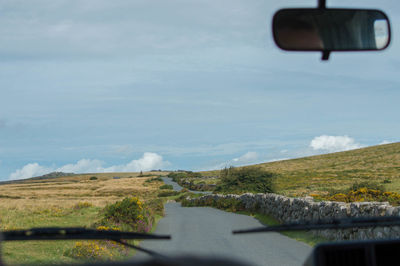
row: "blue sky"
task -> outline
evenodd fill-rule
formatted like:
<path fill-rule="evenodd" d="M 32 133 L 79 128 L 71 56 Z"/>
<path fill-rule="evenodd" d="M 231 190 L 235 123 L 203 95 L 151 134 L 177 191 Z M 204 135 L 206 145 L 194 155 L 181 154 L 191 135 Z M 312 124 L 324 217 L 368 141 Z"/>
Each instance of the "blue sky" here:
<path fill-rule="evenodd" d="M 331 7 L 351 7 L 378 8 L 385 11 L 391 19 L 393 38 L 391 46 L 383 52 L 333 53 L 329 62 L 320 62 L 320 53 L 293 53 L 281 51 L 274 45 L 271 32 L 271 22 L 274 11 L 287 7 L 313 7 L 316 1 L 206 1 L 105 1 L 30 1 L 2 0 L 0 7 L 0 180 L 29 177 L 56 170 L 80 172 L 105 171 L 129 171 L 155 168 L 200 170 L 304 156 L 398 141 L 400 125 L 398 100 L 400 96 L 398 70 L 400 66 L 399 47 L 397 40 L 400 8 L 396 1 L 327 1 Z"/>

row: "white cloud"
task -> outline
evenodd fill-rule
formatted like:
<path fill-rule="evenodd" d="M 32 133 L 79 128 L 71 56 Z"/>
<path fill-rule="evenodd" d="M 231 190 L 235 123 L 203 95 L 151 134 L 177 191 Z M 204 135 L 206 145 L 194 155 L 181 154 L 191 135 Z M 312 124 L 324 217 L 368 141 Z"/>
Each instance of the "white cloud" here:
<path fill-rule="evenodd" d="M 310 142 L 310 147 L 314 149 L 315 150 L 331 152 L 345 151 L 348 150 L 360 148 L 363 146 L 357 143 L 356 143 L 354 139 L 345 135 L 346 136 L 333 136 L 323 135 L 321 136 L 316 137 Z"/>
<path fill-rule="evenodd" d="M 124 165 L 117 165 L 108 167 L 104 167 L 103 162 L 99 160 L 83 159 L 79 160 L 76 164 L 68 164 L 58 168 L 52 167 L 46 167 L 42 166 L 37 163 L 32 163 L 28 164 L 12 173 L 9 177 L 10 180 L 23 179 L 46 174 L 55 171 L 66 172 L 71 173 L 87 173 L 122 172 L 131 172 L 148 171 L 154 169 L 160 169 L 171 164 L 164 160 L 162 156 L 156 153 L 145 152 L 141 158 L 136 160 L 133 160 L 128 163 Z"/>
<path fill-rule="evenodd" d="M 146 171 L 154 169 L 159 169 L 169 165 L 169 162 L 163 160 L 162 156 L 158 155 L 157 153 L 145 152 L 142 158 L 141 158 L 137 160 L 133 160 L 127 164 L 126 165 L 122 165 L 114 166 L 107 168 L 104 169 L 104 172 L 131 172 Z"/>
<path fill-rule="evenodd" d="M 81 159 L 75 164 L 67 164 L 55 170 L 59 172 L 74 173 L 89 173 L 104 172 L 104 168 L 102 166 L 103 162 L 99 160 Z"/>
<path fill-rule="evenodd" d="M 247 153 L 243 155 L 238 158 L 233 159 L 232 162 L 236 163 L 234 164 L 239 164 L 255 162 L 258 158 L 258 154 L 255 152 L 247 152 Z"/>
<path fill-rule="evenodd" d="M 382 142 L 377 145 L 381 145 L 393 143 L 392 141 L 384 140 Z"/>
<path fill-rule="evenodd" d="M 22 168 L 17 170 L 9 176 L 9 179 L 12 180 L 29 178 L 34 176 L 38 176 L 46 174 L 52 171 L 52 169 L 41 166 L 37 163 L 31 163 L 26 165 Z"/>
<path fill-rule="evenodd" d="M 257 163 L 259 156 L 257 152 L 248 152 L 243 155 L 237 158 L 235 158 L 231 160 L 208 167 L 202 170 L 214 170 L 221 169 L 225 167 L 235 166 L 239 166 L 253 164 Z"/>

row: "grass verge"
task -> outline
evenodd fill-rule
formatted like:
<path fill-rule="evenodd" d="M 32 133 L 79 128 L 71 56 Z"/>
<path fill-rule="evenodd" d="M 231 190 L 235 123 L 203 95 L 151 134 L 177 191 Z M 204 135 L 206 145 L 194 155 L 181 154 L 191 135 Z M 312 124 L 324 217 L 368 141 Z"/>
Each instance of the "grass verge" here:
<path fill-rule="evenodd" d="M 311 232 L 303 231 L 293 231 L 291 232 L 282 232 L 282 234 L 286 236 L 301 242 L 303 242 L 311 246 L 315 246 L 317 244 L 324 242 L 328 242 L 329 240 L 325 238 L 318 236 L 313 235 Z M 237 213 L 251 216 L 258 220 L 258 221 L 264 225 L 271 226 L 281 224 L 276 219 L 270 216 L 265 214 L 255 213 L 247 211 L 238 211 L 240 212 L 235 212 Z"/>

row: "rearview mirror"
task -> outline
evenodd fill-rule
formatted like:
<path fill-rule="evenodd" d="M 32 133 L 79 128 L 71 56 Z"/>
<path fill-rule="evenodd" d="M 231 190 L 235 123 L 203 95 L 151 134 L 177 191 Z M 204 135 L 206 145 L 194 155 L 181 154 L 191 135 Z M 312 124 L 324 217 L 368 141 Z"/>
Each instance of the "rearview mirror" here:
<path fill-rule="evenodd" d="M 345 9 L 332 9 L 318 8 L 316 9 L 283 9 L 278 11 L 273 18 L 273 31 L 275 43 L 282 49 L 292 51 L 321 51 L 328 54 L 332 51 L 355 51 L 382 50 L 388 47 L 390 40 L 390 25 L 388 17 L 382 12 L 377 10 Z"/>

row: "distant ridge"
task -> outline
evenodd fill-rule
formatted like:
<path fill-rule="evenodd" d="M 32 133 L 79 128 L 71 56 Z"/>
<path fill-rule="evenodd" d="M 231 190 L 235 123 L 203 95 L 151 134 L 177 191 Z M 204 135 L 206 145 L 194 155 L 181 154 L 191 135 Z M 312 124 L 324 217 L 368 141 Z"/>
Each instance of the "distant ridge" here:
<path fill-rule="evenodd" d="M 52 172 L 41 176 L 29 178 L 30 180 L 35 179 L 33 180 L 37 179 L 39 180 L 42 179 L 48 179 L 62 177 L 67 176 L 71 176 L 76 174 L 72 173 L 56 172 Z"/>
<path fill-rule="evenodd" d="M 52 179 L 67 176 L 72 176 L 76 174 L 72 173 L 56 172 L 53 172 L 40 176 L 24 179 L 15 180 L 5 181 L 0 181 L 0 185 L 10 184 L 14 183 L 18 183 L 31 180 L 35 180 Z"/>

